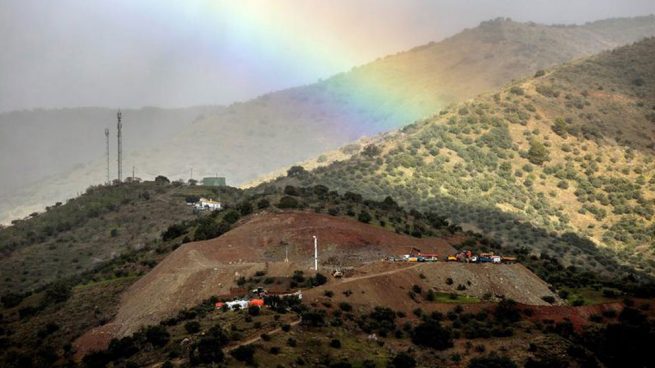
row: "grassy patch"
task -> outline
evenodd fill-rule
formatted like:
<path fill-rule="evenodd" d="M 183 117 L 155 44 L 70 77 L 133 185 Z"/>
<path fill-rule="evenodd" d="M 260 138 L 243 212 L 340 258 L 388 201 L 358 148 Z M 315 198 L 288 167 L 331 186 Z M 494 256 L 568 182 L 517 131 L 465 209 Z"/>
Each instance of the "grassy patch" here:
<path fill-rule="evenodd" d="M 435 297 L 434 302 L 439 303 L 465 304 L 477 303 L 481 302 L 479 298 L 473 296 L 460 294 L 453 294 L 441 292 L 434 292 Z"/>

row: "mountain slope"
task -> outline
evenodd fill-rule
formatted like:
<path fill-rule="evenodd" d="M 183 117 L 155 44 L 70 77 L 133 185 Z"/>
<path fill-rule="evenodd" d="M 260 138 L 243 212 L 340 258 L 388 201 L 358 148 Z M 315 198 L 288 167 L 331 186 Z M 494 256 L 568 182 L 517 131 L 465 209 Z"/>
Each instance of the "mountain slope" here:
<path fill-rule="evenodd" d="M 516 248 L 526 247 L 532 252 L 553 255 L 568 265 L 598 272 L 619 271 L 607 260 L 619 258 L 624 265 L 653 274 L 655 247 L 655 165 L 654 158 L 655 129 L 655 39 L 649 39 L 560 67 L 506 87 L 499 92 L 449 107 L 438 115 L 378 138 L 377 142 L 350 159 L 319 168 L 301 180 L 302 185 L 320 183 L 339 190 L 357 190 L 374 199 L 390 195 L 402 204 L 447 215 L 455 222 L 498 238 L 506 245 Z M 283 178 L 277 183 L 296 182 L 298 178 Z"/>
<path fill-rule="evenodd" d="M 435 112 L 452 102 L 457 102 L 500 87 L 513 79 L 528 76 L 540 69 L 592 54 L 655 34 L 655 16 L 608 21 L 581 26 L 562 27 L 520 23 L 504 20 L 490 21 L 440 42 L 430 44 L 378 60 L 316 84 L 269 94 L 251 101 L 230 106 L 224 113 L 212 116 L 172 140 L 167 146 L 185 148 L 169 150 L 157 163 L 161 171 L 173 173 L 186 172 L 189 166 L 206 168 L 224 173 L 232 183 L 238 184 L 284 165 L 314 156 L 360 137 L 399 127 Z M 144 151 L 144 160 L 151 162 L 157 157 Z"/>
<path fill-rule="evenodd" d="M 154 149 L 145 148 L 126 156 L 126 160 L 142 174 L 155 175 L 159 173 L 176 178 L 185 178 L 192 167 L 197 176 L 218 174 L 227 176 L 229 183 L 239 184 L 282 166 L 317 155 L 365 135 L 371 135 L 400 126 L 431 114 L 452 102 L 458 102 L 498 88 L 513 79 L 527 76 L 538 70 L 655 34 L 655 16 L 607 20 L 579 26 L 548 26 L 529 23 L 518 23 L 502 19 L 487 22 L 437 43 L 433 43 L 390 56 L 314 84 L 265 95 L 247 102 L 234 104 L 224 111 L 200 120 L 189 129 L 181 129 L 176 137 L 162 142 Z M 64 173 L 44 183 L 29 188 L 29 192 L 39 193 L 31 208 L 74 194 L 67 183 L 76 183 L 79 189 L 104 178 L 104 163 L 100 160 L 93 164 Z M 12 215 L 20 216 L 30 212 L 16 210 Z M 126 140 L 135 139 L 134 135 L 127 135 Z"/>

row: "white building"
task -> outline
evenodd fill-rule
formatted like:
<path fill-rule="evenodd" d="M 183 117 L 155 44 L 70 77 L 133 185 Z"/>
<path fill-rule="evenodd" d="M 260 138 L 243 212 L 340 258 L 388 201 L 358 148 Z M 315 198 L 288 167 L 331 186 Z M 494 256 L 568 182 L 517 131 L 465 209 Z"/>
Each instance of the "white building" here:
<path fill-rule="evenodd" d="M 195 208 L 201 210 L 221 210 L 222 206 L 221 202 L 215 201 L 211 199 L 204 198 L 200 198 L 198 202 L 194 205 Z"/>

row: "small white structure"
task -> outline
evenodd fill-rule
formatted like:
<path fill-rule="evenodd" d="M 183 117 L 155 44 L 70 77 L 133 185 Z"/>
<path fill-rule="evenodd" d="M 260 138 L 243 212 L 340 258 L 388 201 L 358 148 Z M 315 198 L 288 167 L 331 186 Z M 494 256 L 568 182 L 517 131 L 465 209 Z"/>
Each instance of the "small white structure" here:
<path fill-rule="evenodd" d="M 194 204 L 194 207 L 199 210 L 221 210 L 222 206 L 221 202 L 215 201 L 211 199 L 204 198 L 200 198 L 198 202 Z"/>
<path fill-rule="evenodd" d="M 241 309 L 245 309 L 247 308 L 249 303 L 248 300 L 237 300 L 233 301 L 229 301 L 224 304 L 227 305 L 228 308 L 233 310 L 237 308 Z"/>

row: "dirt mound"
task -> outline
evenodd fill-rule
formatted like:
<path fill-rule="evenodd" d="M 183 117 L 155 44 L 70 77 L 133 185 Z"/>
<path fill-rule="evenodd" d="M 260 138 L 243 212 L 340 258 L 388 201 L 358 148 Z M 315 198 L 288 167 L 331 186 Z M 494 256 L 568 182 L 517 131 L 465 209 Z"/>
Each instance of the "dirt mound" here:
<path fill-rule="evenodd" d="M 321 267 L 331 269 L 332 265 L 360 265 L 364 262 L 378 261 L 385 256 L 407 253 L 412 246 L 427 252 L 446 254 L 454 252 L 452 245 L 462 240 L 458 238 L 443 239 L 429 238 L 419 239 L 394 233 L 379 227 L 364 224 L 353 220 L 312 213 L 287 213 L 267 213 L 254 215 L 234 229 L 220 237 L 212 240 L 184 244 L 133 285 L 122 297 L 120 308 L 114 321 L 88 332 L 76 342 L 76 347 L 83 352 L 103 346 L 113 337 L 129 335 L 145 325 L 154 324 L 177 313 L 181 309 L 194 306 L 213 295 L 228 294 L 240 276 L 249 277 L 260 271 L 266 271 L 267 276 L 289 276 L 296 270 L 308 270 L 313 264 L 313 234 L 319 238 L 319 255 Z M 283 262 L 287 253 L 290 262 Z"/>
<path fill-rule="evenodd" d="M 321 287 L 305 291 L 305 300 L 309 302 L 322 301 L 325 290 L 333 291 L 332 302 L 347 302 L 354 305 L 371 306 L 383 306 L 410 312 L 419 307 L 425 310 L 448 310 L 451 306 L 428 301 L 424 298 L 428 289 L 439 292 L 473 296 L 473 300 L 481 300 L 489 297 L 493 300 L 501 297 L 510 298 L 520 303 L 530 305 L 548 305 L 541 297 L 551 296 L 558 300 L 557 296 L 550 291 L 547 284 L 522 265 L 467 264 L 438 262 L 413 264 L 403 263 L 380 263 L 359 268 L 357 276 L 332 282 Z M 421 288 L 422 295 L 412 299 L 409 294 L 415 284 Z M 452 279 L 452 285 L 448 280 Z"/>

